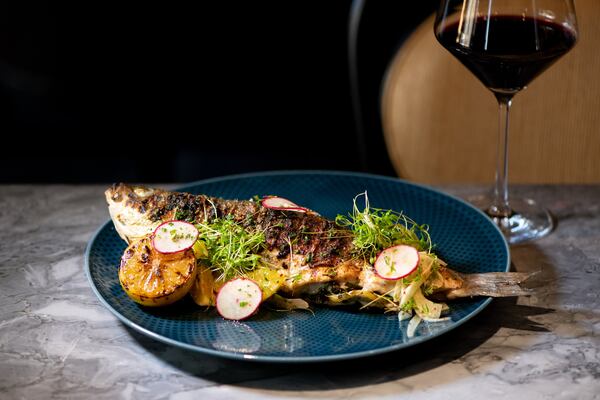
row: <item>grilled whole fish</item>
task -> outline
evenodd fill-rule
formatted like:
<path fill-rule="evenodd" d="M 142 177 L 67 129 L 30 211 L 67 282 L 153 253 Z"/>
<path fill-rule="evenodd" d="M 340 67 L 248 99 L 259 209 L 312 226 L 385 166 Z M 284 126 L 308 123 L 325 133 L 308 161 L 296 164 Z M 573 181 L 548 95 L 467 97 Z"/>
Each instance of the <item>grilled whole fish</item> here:
<path fill-rule="evenodd" d="M 262 206 L 260 202 L 249 200 L 229 200 L 201 195 L 195 195 L 116 183 L 105 192 L 110 214 L 116 230 L 125 241 L 130 243 L 151 234 L 160 223 L 171 220 L 185 220 L 191 222 L 210 222 L 216 218 L 228 216 L 249 230 L 259 230 L 264 232 L 267 249 L 260 256 L 270 264 L 285 272 L 286 279 L 279 292 L 288 296 L 300 296 L 316 303 L 335 305 L 351 302 L 381 306 L 377 296 L 392 291 L 396 281 L 385 280 L 376 275 L 372 265 L 363 259 L 353 256 L 354 250 L 352 232 L 310 210 L 305 213 L 269 209 Z M 519 285 L 530 276 L 524 273 L 461 274 L 448 268 L 444 262 L 437 272 L 429 277 L 426 283 L 431 291 L 430 295 L 438 299 L 449 299 L 484 295 L 496 297 L 525 295 L 530 292 Z M 345 298 L 319 295 L 326 287 L 329 293 L 344 293 Z"/>

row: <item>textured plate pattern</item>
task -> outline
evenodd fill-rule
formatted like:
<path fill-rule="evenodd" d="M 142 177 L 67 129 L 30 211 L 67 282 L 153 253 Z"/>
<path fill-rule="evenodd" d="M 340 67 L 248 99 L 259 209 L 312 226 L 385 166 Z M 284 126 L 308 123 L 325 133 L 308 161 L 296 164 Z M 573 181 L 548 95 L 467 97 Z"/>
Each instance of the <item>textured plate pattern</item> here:
<path fill-rule="evenodd" d="M 125 244 L 119 237 L 109 220 L 89 243 L 86 256 L 86 271 L 92 287 L 102 302 L 123 322 L 141 332 L 161 341 L 198 351 L 231 358 L 287 362 L 332 360 L 357 357 L 385 352 L 413 345 L 441 334 L 461 324 L 488 304 L 490 299 L 481 298 L 451 303 L 450 321 L 441 323 L 421 323 L 414 338 L 408 339 L 405 334 L 407 321 L 399 323 L 395 315 L 361 313 L 335 309 L 317 308 L 314 316 L 308 312 L 278 312 L 261 309 L 259 313 L 243 323 L 222 320 L 214 310 L 202 311 L 187 299 L 173 306 L 159 309 L 152 309 L 139 306 L 128 298 L 119 285 L 117 270 Z M 498 229 L 480 212 L 462 201 L 434 190 L 395 179 L 352 173 L 300 172 L 283 172 L 234 176 L 194 183 L 180 190 L 229 198 L 247 199 L 254 195 L 276 194 L 313 209 L 330 218 L 334 218 L 336 214 L 350 212 L 354 195 L 367 190 L 372 207 L 402 210 L 419 223 L 428 224 L 438 254 L 456 270 L 467 273 L 501 271 L 508 271 L 509 257 L 507 244 Z"/>

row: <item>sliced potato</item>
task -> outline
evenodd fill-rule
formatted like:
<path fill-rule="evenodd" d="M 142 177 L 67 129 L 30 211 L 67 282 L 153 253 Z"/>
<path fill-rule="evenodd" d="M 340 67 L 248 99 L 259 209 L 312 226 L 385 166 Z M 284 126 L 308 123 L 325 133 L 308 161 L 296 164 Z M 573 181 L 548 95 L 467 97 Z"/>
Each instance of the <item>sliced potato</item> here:
<path fill-rule="evenodd" d="M 192 249 L 172 254 L 161 254 L 153 248 L 151 236 L 147 236 L 132 243 L 124 252 L 119 270 L 119 279 L 122 287 L 128 296 L 138 303 L 147 306 L 162 306 L 171 304 L 180 299 L 187 294 L 195 280 L 196 270 L 196 260 Z"/>

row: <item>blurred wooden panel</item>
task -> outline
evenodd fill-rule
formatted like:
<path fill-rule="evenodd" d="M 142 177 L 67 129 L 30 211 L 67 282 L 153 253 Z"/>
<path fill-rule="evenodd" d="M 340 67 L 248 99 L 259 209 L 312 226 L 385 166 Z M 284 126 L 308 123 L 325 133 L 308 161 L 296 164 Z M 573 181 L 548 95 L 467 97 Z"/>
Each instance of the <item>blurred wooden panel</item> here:
<path fill-rule="evenodd" d="M 381 110 L 387 148 L 397 173 L 404 178 L 429 183 L 472 182 L 492 182 L 495 170 L 497 141 L 497 105 L 494 96 L 464 67 L 437 42 L 433 33 L 433 17 L 429 17 L 404 44 L 391 64 L 383 88 Z M 580 0 L 576 3 L 579 26 L 579 40 L 575 48 L 536 79 L 526 90 L 515 97 L 511 111 L 509 179 L 511 183 L 600 183 L 600 23 L 600 0 Z"/>

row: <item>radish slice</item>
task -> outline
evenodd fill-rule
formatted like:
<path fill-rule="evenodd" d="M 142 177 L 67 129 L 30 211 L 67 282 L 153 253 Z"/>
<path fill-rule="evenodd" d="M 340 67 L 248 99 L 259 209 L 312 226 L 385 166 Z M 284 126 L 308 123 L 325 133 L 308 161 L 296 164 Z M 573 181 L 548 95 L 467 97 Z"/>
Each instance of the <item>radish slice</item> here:
<path fill-rule="evenodd" d="M 406 276 L 413 272 L 417 267 L 420 257 L 416 248 L 406 245 L 397 245 L 383 250 L 375 261 L 374 268 L 377 275 L 383 279 L 390 280 L 397 280 Z"/>
<path fill-rule="evenodd" d="M 252 280 L 245 278 L 236 278 L 229 281 L 223 285 L 218 294 L 216 300 L 216 306 L 219 313 L 223 318 L 234 320 L 239 320 L 244 319 L 250 316 L 255 312 L 262 301 L 262 292 L 257 283 Z"/>
<path fill-rule="evenodd" d="M 302 212 L 304 213 L 308 211 L 307 209 L 296 204 L 284 198 L 280 197 L 272 196 L 268 196 L 270 197 L 265 197 L 262 201 L 262 205 L 267 208 L 279 210 L 286 210 L 298 212 Z"/>
<path fill-rule="evenodd" d="M 190 223 L 182 221 L 167 221 L 156 228 L 153 237 L 153 247 L 159 252 L 165 254 L 170 254 L 184 251 L 192 247 L 198 238 L 199 233 L 196 227 Z"/>

